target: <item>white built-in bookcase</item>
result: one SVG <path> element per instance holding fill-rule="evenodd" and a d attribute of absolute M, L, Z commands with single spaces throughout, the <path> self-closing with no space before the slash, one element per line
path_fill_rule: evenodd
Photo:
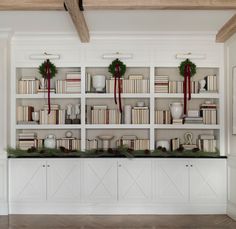
<path fill-rule="evenodd" d="M 116 42 L 108 40 L 92 42 L 84 45 L 79 43 L 77 38 L 65 37 L 55 39 L 55 37 L 49 37 L 49 39 L 22 37 L 17 38 L 13 41 L 11 57 L 11 110 L 10 125 L 11 137 L 10 146 L 16 147 L 16 140 L 18 132 L 37 132 L 40 137 L 43 137 L 50 133 L 54 134 L 58 137 L 64 136 L 65 132 L 69 130 L 73 131 L 74 137 L 81 138 L 81 149 L 85 151 L 86 139 L 96 137 L 100 135 L 111 135 L 116 136 L 112 139 L 111 146 L 115 147 L 115 141 L 124 135 L 135 135 L 140 138 L 150 138 L 150 150 L 155 149 L 155 142 L 159 139 L 170 139 L 178 136 L 183 142 L 185 132 L 192 132 L 195 140 L 199 134 L 215 134 L 217 141 L 217 145 L 222 156 L 226 154 L 225 143 L 225 113 L 224 96 L 225 92 L 224 85 L 224 50 L 223 45 L 214 43 L 214 36 L 208 36 L 198 37 L 193 35 L 189 36 L 185 35 L 177 36 L 172 35 L 165 38 L 161 37 L 154 41 L 120 40 Z M 150 106 L 150 124 L 140 125 L 94 125 L 85 123 L 86 104 L 92 105 L 99 104 L 106 104 L 110 108 L 115 108 L 113 94 L 100 94 L 86 93 L 85 88 L 86 78 L 86 73 L 95 74 L 103 74 L 109 77 L 108 67 L 112 60 L 102 59 L 103 53 L 115 53 L 118 51 L 124 53 L 131 53 L 133 57 L 129 59 L 122 60 L 127 66 L 126 78 L 130 74 L 142 74 L 150 80 L 150 93 L 142 94 L 122 94 L 122 105 L 128 104 L 135 105 L 136 102 L 141 100 Z M 65 78 L 65 73 L 69 71 L 74 71 L 81 70 L 81 94 L 51 94 L 51 102 L 59 104 L 64 108 L 66 104 L 73 103 L 81 103 L 81 125 L 16 125 L 16 108 L 18 104 L 27 105 L 34 105 L 36 109 L 41 108 L 47 101 L 47 95 L 38 94 L 30 95 L 17 94 L 17 82 L 21 76 L 28 75 L 34 75 L 39 78 L 38 67 L 44 60 L 35 60 L 30 58 L 32 54 L 42 54 L 45 52 L 55 54 L 59 54 L 60 60 L 52 60 L 58 68 L 58 74 L 54 80 Z M 218 120 L 217 125 L 203 125 L 199 124 L 191 125 L 159 125 L 154 123 L 154 112 L 156 108 L 163 109 L 168 109 L 170 103 L 176 101 L 183 102 L 183 94 L 160 94 L 154 93 L 154 79 L 155 75 L 168 75 L 170 80 L 178 80 L 182 79 L 178 72 L 178 66 L 183 59 L 176 59 L 176 53 L 189 53 L 198 54 L 202 54 L 203 58 L 197 59 L 191 59 L 197 66 L 197 73 L 192 80 L 197 80 L 201 79 L 207 75 L 216 74 L 218 79 L 218 93 L 192 94 L 192 99 L 189 104 L 190 109 L 199 109 L 200 104 L 208 100 L 212 101 L 218 105 L 218 109 L 217 116 Z"/>
<path fill-rule="evenodd" d="M 122 105 L 129 104 L 134 106 L 136 102 L 142 100 L 150 107 L 150 124 L 138 125 L 131 124 L 109 125 L 85 124 L 85 105 L 108 105 L 109 108 L 116 108 L 113 98 L 113 94 L 89 93 L 85 93 L 86 73 L 93 75 L 98 74 L 103 74 L 110 78 L 107 66 L 91 66 L 87 67 L 75 66 L 71 67 L 59 67 L 57 76 L 52 81 L 54 85 L 56 79 L 64 79 L 67 71 L 76 71 L 81 70 L 81 94 L 51 94 L 51 104 L 59 104 L 63 109 L 69 103 L 74 104 L 81 103 L 81 125 L 63 125 L 16 125 L 16 116 L 13 121 L 15 126 L 12 136 L 12 145 L 14 148 L 17 137 L 17 134 L 21 132 L 37 132 L 39 138 L 43 138 L 50 133 L 54 134 L 59 138 L 65 136 L 66 131 L 71 130 L 74 137 L 81 139 L 81 149 L 85 151 L 86 139 L 90 139 L 95 138 L 100 135 L 114 135 L 111 146 L 115 148 L 115 141 L 123 135 L 135 135 L 139 138 L 150 139 L 150 150 L 155 149 L 155 144 L 156 140 L 178 137 L 183 141 L 185 132 L 192 132 L 195 140 L 199 134 L 214 134 L 217 138 L 217 146 L 221 150 L 221 126 L 220 97 L 220 93 L 212 93 L 192 94 L 192 99 L 189 103 L 189 108 L 194 109 L 199 109 L 200 104 L 207 100 L 211 101 L 218 104 L 218 125 L 198 125 L 200 124 L 190 125 L 186 124 L 182 125 L 159 125 L 154 123 L 154 112 L 157 108 L 162 109 L 169 109 L 169 104 L 175 101 L 179 101 L 183 102 L 183 94 L 176 94 L 154 93 L 154 75 L 168 75 L 170 80 L 181 80 L 181 76 L 179 75 L 177 66 L 170 67 L 156 66 L 137 66 L 127 67 L 126 77 L 130 74 L 142 74 L 145 78 L 150 80 L 150 93 L 122 94 Z M 14 93 L 15 110 L 18 105 L 32 105 L 37 110 L 41 109 L 47 101 L 47 94 L 20 94 Z M 37 67 L 17 67 L 14 80 L 15 90 L 17 92 L 17 81 L 23 76 L 35 76 L 40 78 Z M 198 68 L 197 74 L 193 80 L 201 80 L 205 75 L 215 74 L 219 77 L 219 68 Z"/>

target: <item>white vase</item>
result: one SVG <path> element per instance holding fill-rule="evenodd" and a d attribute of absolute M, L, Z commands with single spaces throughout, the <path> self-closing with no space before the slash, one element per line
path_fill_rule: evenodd
<path fill-rule="evenodd" d="M 104 90 L 105 86 L 105 80 L 107 78 L 103 75 L 95 75 L 95 77 L 94 75 L 92 79 L 93 85 L 93 86 L 97 92 L 102 92 Z"/>
<path fill-rule="evenodd" d="M 183 111 L 183 104 L 179 103 L 180 102 L 177 102 L 173 103 L 169 105 L 170 107 L 171 114 L 173 119 L 180 119 L 182 117 Z"/>
<path fill-rule="evenodd" d="M 124 123 L 127 124 L 131 124 L 131 116 L 132 106 L 130 105 L 125 105 L 124 108 Z"/>
<path fill-rule="evenodd" d="M 52 134 L 48 134 L 50 135 L 47 135 L 44 141 L 44 147 L 47 148 L 52 149 L 56 148 L 56 136 Z"/>

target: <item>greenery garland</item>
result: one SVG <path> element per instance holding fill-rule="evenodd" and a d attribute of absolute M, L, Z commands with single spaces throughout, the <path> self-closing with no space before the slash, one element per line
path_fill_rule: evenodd
<path fill-rule="evenodd" d="M 180 67 L 179 65 L 179 69 L 180 75 L 185 76 L 185 66 L 188 65 L 190 66 L 190 75 L 191 77 L 195 75 L 196 73 L 196 65 L 188 59 L 184 60 L 186 61 L 181 62 Z"/>
<path fill-rule="evenodd" d="M 112 75 L 113 77 L 116 73 L 116 66 L 119 65 L 120 69 L 120 75 L 121 77 L 124 76 L 124 75 L 126 71 L 126 66 L 123 62 L 118 59 L 116 59 L 109 65 L 108 69 L 109 71 Z"/>
<path fill-rule="evenodd" d="M 54 78 L 57 72 L 57 69 L 55 65 L 49 60 L 45 60 L 39 67 L 39 72 L 42 76 L 42 77 L 47 79 L 48 75 L 47 77 L 47 73 L 46 69 L 48 63 L 49 65 L 50 77 L 52 80 L 53 76 Z"/>

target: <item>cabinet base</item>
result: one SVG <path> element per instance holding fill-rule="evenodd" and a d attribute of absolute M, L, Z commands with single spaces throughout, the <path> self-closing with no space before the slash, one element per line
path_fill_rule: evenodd
<path fill-rule="evenodd" d="M 0 201 L 0 215 L 8 215 L 8 204 L 6 203 L 1 203 Z"/>
<path fill-rule="evenodd" d="M 206 205 L 198 205 L 194 204 L 188 205 L 169 204 L 147 205 L 139 204 L 141 205 L 135 204 L 130 205 L 112 204 L 74 204 L 50 203 L 45 204 L 39 203 L 23 203 L 25 204 L 17 203 L 11 203 L 9 207 L 9 214 L 102 214 L 106 215 L 121 214 L 226 214 L 226 204 Z"/>

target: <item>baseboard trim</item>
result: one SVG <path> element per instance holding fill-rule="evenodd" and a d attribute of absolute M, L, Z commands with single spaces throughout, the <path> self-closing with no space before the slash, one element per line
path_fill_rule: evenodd
<path fill-rule="evenodd" d="M 198 205 L 194 204 L 178 205 L 180 204 L 172 205 L 167 204 L 153 205 L 139 205 L 135 204 L 131 205 L 103 204 L 74 204 L 48 203 L 43 204 L 41 203 L 29 203 L 31 204 L 12 203 L 9 207 L 9 214 L 104 214 L 109 215 L 118 214 L 226 214 L 226 204 L 206 205 Z"/>
<path fill-rule="evenodd" d="M 230 202 L 228 202 L 227 207 L 227 215 L 233 219 L 236 220 L 236 204 L 234 204 Z"/>
<path fill-rule="evenodd" d="M 5 202 L 5 203 L 0 202 L 0 215 L 8 215 L 8 203 Z"/>

